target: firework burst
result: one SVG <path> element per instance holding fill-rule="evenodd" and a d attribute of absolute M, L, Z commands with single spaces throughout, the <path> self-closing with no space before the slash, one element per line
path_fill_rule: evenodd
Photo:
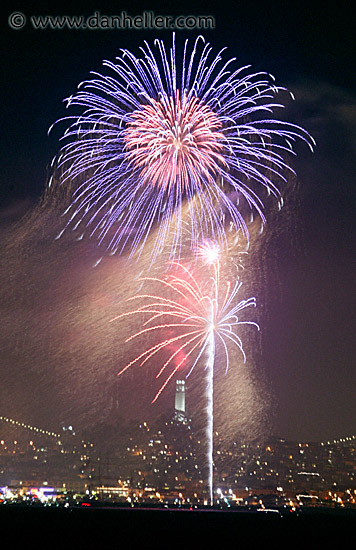
<path fill-rule="evenodd" d="M 228 346 L 232 343 L 239 349 L 245 362 L 246 358 L 241 340 L 236 331 L 236 327 L 246 324 L 258 327 L 256 323 L 249 321 L 240 321 L 238 314 L 247 307 L 256 306 L 255 298 L 250 298 L 234 304 L 237 295 L 243 283 L 237 281 L 233 286 L 229 281 L 221 293 L 219 278 L 219 265 L 214 263 L 214 275 L 209 282 L 208 288 L 203 288 L 189 269 L 179 264 L 175 264 L 181 271 L 182 275 L 170 273 L 165 280 L 152 277 L 141 278 L 142 281 L 158 284 L 172 297 L 165 297 L 161 295 L 142 294 L 131 297 L 127 301 L 145 301 L 146 303 L 138 308 L 115 317 L 111 322 L 131 315 L 150 315 L 144 323 L 142 329 L 126 339 L 126 344 L 141 336 L 157 332 L 161 333 L 163 339 L 144 351 L 126 365 L 118 374 L 122 374 L 132 366 L 136 364 L 142 366 L 146 364 L 150 359 L 163 350 L 168 351 L 174 349 L 162 366 L 156 376 L 158 378 L 165 375 L 165 379 L 153 400 L 155 402 L 174 375 L 180 370 L 188 366 L 189 370 L 186 376 L 190 375 L 211 341 L 210 335 L 214 335 L 214 339 L 221 341 L 225 352 L 226 364 L 225 373 L 229 367 L 229 359 Z M 175 364 L 175 359 L 183 354 L 183 358 Z M 172 329 L 176 333 L 172 336 L 166 336 Z"/>
<path fill-rule="evenodd" d="M 67 100 L 67 106 L 79 106 L 83 113 L 65 119 L 71 122 L 63 137 L 68 142 L 63 145 L 56 163 L 63 183 L 72 182 L 75 186 L 67 227 L 90 226 L 90 234 L 94 235 L 112 251 L 130 249 L 130 254 L 140 254 L 152 229 L 157 228 L 152 251 L 152 260 L 161 252 L 171 228 L 173 213 L 175 221 L 170 244 L 170 259 L 178 259 L 182 242 L 182 204 L 188 202 L 191 248 L 195 248 L 200 238 L 211 237 L 224 246 L 226 241 L 225 226 L 228 222 L 248 235 L 247 227 L 237 203 L 241 198 L 264 219 L 262 202 L 256 189 L 258 183 L 277 196 L 278 190 L 275 182 L 286 180 L 286 153 L 293 153 L 293 144 L 298 138 L 312 146 L 313 140 L 303 128 L 263 116 L 281 106 L 274 98 L 284 88 L 276 87 L 273 78 L 265 73 L 248 73 L 248 67 L 234 68 L 235 59 L 223 60 L 223 50 L 214 55 L 210 45 L 199 36 L 191 48 L 186 40 L 182 51 L 176 51 L 175 38 L 168 52 L 161 41 L 155 40 L 156 53 L 145 41 L 139 58 L 127 50 L 122 50 L 115 63 L 105 61 L 103 65 L 112 71 L 112 76 L 94 73 L 95 79 L 80 84 L 78 92 Z"/>
<path fill-rule="evenodd" d="M 229 367 L 229 347 L 233 345 L 239 349 L 245 362 L 246 358 L 241 339 L 236 330 L 241 325 L 252 325 L 259 328 L 254 321 L 240 321 L 239 314 L 248 307 L 257 305 L 254 297 L 236 303 L 236 298 L 241 286 L 241 282 L 227 283 L 224 289 L 220 283 L 220 274 L 219 249 L 212 243 L 204 243 L 196 252 L 205 265 L 209 265 L 213 270 L 214 275 L 202 285 L 188 268 L 173 262 L 179 273 L 169 273 L 166 279 L 148 277 L 141 280 L 158 285 L 167 293 L 167 297 L 160 294 L 141 294 L 128 299 L 146 302 L 136 309 L 115 317 L 112 321 L 131 315 L 149 316 L 143 324 L 143 328 L 126 339 L 127 343 L 145 335 L 160 334 L 159 341 L 138 355 L 119 371 L 119 376 L 135 365 L 143 366 L 161 352 L 166 352 L 166 357 L 155 378 L 163 377 L 163 381 L 152 402 L 156 401 L 172 378 L 181 370 L 185 371 L 188 378 L 199 362 L 205 362 L 206 377 L 207 419 L 208 466 L 209 470 L 208 480 L 210 497 L 210 502 L 213 503 L 213 387 L 216 346 L 221 343 L 224 351 L 225 359 L 225 374 Z"/>

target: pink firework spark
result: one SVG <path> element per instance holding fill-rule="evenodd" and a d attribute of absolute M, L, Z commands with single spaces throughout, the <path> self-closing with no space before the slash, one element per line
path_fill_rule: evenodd
<path fill-rule="evenodd" d="M 245 363 L 246 359 L 241 340 L 236 331 L 237 326 L 245 324 L 253 325 L 259 328 L 257 324 L 253 322 L 239 320 L 238 313 L 247 307 L 256 305 L 255 297 L 243 300 L 234 305 L 235 298 L 243 283 L 237 282 L 233 285 L 228 281 L 225 288 L 221 293 L 219 278 L 219 263 L 214 263 L 214 276 L 205 284 L 201 285 L 189 269 L 173 261 L 175 266 L 182 271 L 179 275 L 169 274 L 166 280 L 152 277 L 147 277 L 140 280 L 158 284 L 174 298 L 150 294 L 143 294 L 131 297 L 127 301 L 142 300 L 147 302 L 138 308 L 115 317 L 111 322 L 129 315 L 144 314 L 150 315 L 144 323 L 143 328 L 126 339 L 129 342 L 141 336 L 153 333 L 160 332 L 165 335 L 155 344 L 141 353 L 128 363 L 117 375 L 122 375 L 127 369 L 136 364 L 142 366 L 162 350 L 175 349 L 173 353 L 169 352 L 166 360 L 157 374 L 156 379 L 166 374 L 165 379 L 152 402 L 156 400 L 179 369 L 189 365 L 188 377 L 205 351 L 214 354 L 215 350 L 215 340 L 221 341 L 225 352 L 226 362 L 226 373 L 229 366 L 229 357 L 228 346 L 232 343 L 241 351 Z M 185 354 L 171 370 L 173 362 L 181 352 Z M 167 337 L 167 331 L 175 330 L 175 335 Z M 213 339 L 214 345 L 210 346 Z"/>

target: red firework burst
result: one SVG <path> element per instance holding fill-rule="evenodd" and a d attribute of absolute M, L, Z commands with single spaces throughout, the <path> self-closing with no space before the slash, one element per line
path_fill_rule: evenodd
<path fill-rule="evenodd" d="M 187 98 L 186 94 L 180 95 L 178 89 L 174 97 L 162 96 L 159 101 L 154 100 L 131 114 L 124 137 L 129 159 L 133 164 L 141 170 L 140 177 L 152 186 L 157 186 L 169 191 L 174 187 L 178 187 L 181 193 L 188 192 L 194 180 L 195 191 L 200 191 L 203 186 L 202 178 L 210 184 L 214 182 L 219 170 L 219 165 L 226 165 L 222 152 L 224 135 L 218 131 L 222 128 L 221 122 L 215 113 L 197 97 Z"/>

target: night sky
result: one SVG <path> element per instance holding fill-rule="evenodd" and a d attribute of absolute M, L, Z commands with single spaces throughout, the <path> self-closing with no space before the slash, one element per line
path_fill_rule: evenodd
<path fill-rule="evenodd" d="M 306 3 L 304 8 L 297 2 L 237 2 L 232 9 L 220 2 L 180 3 L 174 8 L 159 2 L 152 4 L 100 2 L 100 6 L 92 2 L 63 4 L 51 9 L 47 3 L 18 1 L 3 14 L 1 34 L 2 50 L 0 195 L 0 226 L 2 234 L 1 305 L 6 326 L 7 352 L 1 356 L 3 414 L 55 428 L 59 420 L 68 421 L 76 412 L 75 400 L 80 401 L 85 388 L 72 389 L 64 386 L 71 379 L 59 373 L 65 369 L 64 358 L 49 344 L 26 355 L 19 337 L 26 307 L 37 312 L 35 305 L 44 301 L 39 311 L 52 311 L 59 324 L 78 326 L 70 317 L 71 312 L 79 314 L 80 306 L 73 302 L 66 308 L 60 298 L 73 292 L 82 301 L 105 300 L 105 292 L 100 290 L 100 280 L 111 293 L 107 270 L 94 277 L 86 274 L 95 255 L 95 242 L 80 257 L 80 247 L 68 258 L 68 240 L 63 244 L 51 237 L 50 253 L 45 234 L 52 235 L 58 222 L 41 211 L 42 221 L 20 221 L 23 214 L 30 216 L 44 191 L 50 162 L 58 150 L 60 131 L 56 129 L 48 138 L 47 130 L 55 120 L 66 115 L 63 100 L 75 91 L 77 84 L 88 77 L 91 70 L 100 70 L 102 59 L 114 60 L 120 48 L 138 49 L 144 39 L 152 42 L 155 36 L 170 41 L 171 33 L 167 31 L 81 30 L 34 30 L 29 23 L 21 30 L 10 29 L 7 20 L 11 12 L 20 11 L 26 15 L 55 14 L 90 15 L 96 11 L 110 15 L 126 11 L 134 16 L 150 10 L 163 15 L 198 14 L 215 16 L 216 28 L 202 33 L 217 49 L 227 45 L 229 57 L 236 57 L 239 64 L 272 73 L 279 84 L 291 90 L 297 99 L 282 115 L 306 128 L 317 141 L 314 154 L 300 145 L 293 165 L 298 175 L 298 185 L 289 207 L 272 217 L 266 228 L 266 249 L 255 265 L 266 262 L 268 288 L 254 290 L 264 313 L 258 362 L 264 378 L 259 393 L 268 389 L 265 416 L 272 414 L 267 430 L 284 438 L 321 441 L 356 434 L 356 354 L 355 229 L 356 73 L 355 18 L 342 2 L 334 3 L 332 8 Z M 53 404 L 53 368 L 61 380 L 58 389 L 63 400 L 65 413 L 49 413 Z M 33 254 L 29 243 L 25 256 L 14 259 L 22 228 L 33 244 Z M 37 317 L 29 330 L 43 332 L 48 321 L 45 313 L 42 320 Z M 178 31 L 182 37 L 196 37 L 197 31 Z M 97 368 L 92 364 L 86 377 L 89 387 L 91 374 Z M 123 261 L 117 259 L 119 268 L 128 277 Z M 44 367 L 50 354 L 51 373 Z M 91 297 L 86 299 L 85 287 L 89 283 Z M 30 356 L 32 367 L 23 368 Z M 16 244 L 9 247 L 7 237 Z M 84 404 L 79 414 L 86 415 Z M 63 327 L 63 339 L 69 333 Z M 93 410 L 100 411 L 99 401 Z M 57 284 L 51 284 L 52 273 Z"/>

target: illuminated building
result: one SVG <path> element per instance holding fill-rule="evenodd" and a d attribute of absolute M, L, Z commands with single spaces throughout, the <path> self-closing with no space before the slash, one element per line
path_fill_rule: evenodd
<path fill-rule="evenodd" d="M 176 381 L 175 404 L 175 419 L 179 421 L 182 421 L 186 420 L 185 401 L 185 381 L 183 380 L 178 380 Z"/>

